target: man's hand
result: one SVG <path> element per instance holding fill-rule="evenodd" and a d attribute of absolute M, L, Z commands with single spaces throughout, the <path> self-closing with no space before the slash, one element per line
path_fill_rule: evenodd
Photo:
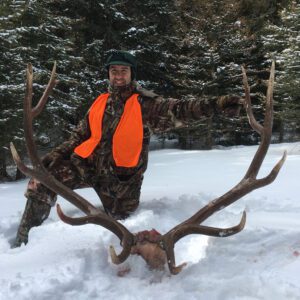
<path fill-rule="evenodd" d="M 50 170 L 52 169 L 60 163 L 61 159 L 61 154 L 60 154 L 56 152 L 51 152 L 47 154 L 42 158 L 42 162 L 46 169 Z"/>
<path fill-rule="evenodd" d="M 244 103 L 244 99 L 236 95 L 228 95 L 219 97 L 217 103 L 218 109 L 228 117 L 239 117 L 240 113 L 240 111 Z"/>

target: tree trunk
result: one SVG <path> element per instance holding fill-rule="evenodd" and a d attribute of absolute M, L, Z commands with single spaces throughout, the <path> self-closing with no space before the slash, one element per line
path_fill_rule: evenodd
<path fill-rule="evenodd" d="M 26 177 L 17 167 L 15 178 L 15 180 L 20 180 L 26 178 Z"/>
<path fill-rule="evenodd" d="M 284 123 L 281 116 L 280 116 L 279 120 L 278 124 L 279 122 L 279 143 L 283 143 L 284 141 Z"/>
<path fill-rule="evenodd" d="M 2 149 L 0 149 L 0 181 L 6 181 L 10 179 L 10 178 L 7 172 L 6 167 L 6 160 L 5 151 Z"/>
<path fill-rule="evenodd" d="M 210 148 L 211 150 L 214 143 L 214 140 L 212 134 L 213 129 L 212 128 L 212 118 L 208 118 L 207 121 L 207 130 L 206 145 L 206 149 L 210 150 Z"/>

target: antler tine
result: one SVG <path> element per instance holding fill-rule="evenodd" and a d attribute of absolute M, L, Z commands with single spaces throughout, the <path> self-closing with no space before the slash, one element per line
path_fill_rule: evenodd
<path fill-rule="evenodd" d="M 23 114 L 24 132 L 26 143 L 26 145 L 27 151 L 33 165 L 41 165 L 40 159 L 38 157 L 36 147 L 33 138 L 32 119 L 33 121 L 32 110 L 32 106 L 33 84 L 33 74 L 32 65 L 29 63 L 27 67 L 26 75 L 26 89 L 23 107 Z"/>
<path fill-rule="evenodd" d="M 65 186 L 48 173 L 44 167 L 39 157 L 33 135 L 32 120 L 33 122 L 32 98 L 33 88 L 33 74 L 32 65 L 28 64 L 27 68 L 26 89 L 24 101 L 24 132 L 27 150 L 30 159 L 33 165 L 33 169 L 28 168 L 21 160 L 12 142 L 11 145 L 11 151 L 15 162 L 20 171 L 28 176 L 33 177 L 37 179 L 50 189 L 54 191 L 88 214 L 93 213 L 97 213 L 99 210 L 92 205 L 81 196 Z M 55 77 L 56 64 L 53 65 L 52 75 L 47 88 L 47 94 L 45 91 L 43 98 L 39 101 L 38 106 L 43 101 L 43 107 L 46 102 L 48 97 L 56 82 L 54 79 Z M 38 111 L 37 116 L 40 111 Z"/>
<path fill-rule="evenodd" d="M 261 142 L 255 155 L 245 175 L 245 178 L 256 178 L 264 159 L 269 147 L 271 140 L 273 120 L 273 87 L 274 83 L 275 65 L 274 60 L 272 63 L 269 80 L 268 85 L 266 101 L 266 111 L 264 121 L 264 125 L 263 127 L 260 125 L 262 129 L 259 133 L 261 137 Z M 245 73 L 245 80 L 247 80 L 247 77 Z M 245 95 L 246 93 L 246 85 L 245 87 Z M 253 125 L 250 121 L 251 127 Z M 253 113 L 252 115 L 254 120 Z M 252 108 L 251 111 L 252 114 Z M 248 115 L 248 110 L 247 113 Z"/>
<path fill-rule="evenodd" d="M 29 107 L 33 106 L 32 105 L 32 97 L 33 93 L 32 89 L 33 83 L 33 70 L 32 65 L 30 62 L 27 66 L 26 73 L 26 89 L 24 102 L 25 104 L 25 102 L 29 104 Z"/>
<path fill-rule="evenodd" d="M 175 242 L 172 235 L 171 234 L 167 234 L 163 236 L 162 237 L 162 241 L 163 249 L 164 249 L 166 253 L 168 266 L 171 274 L 176 275 L 181 272 L 182 269 L 187 265 L 185 262 L 181 264 L 178 266 L 176 266 L 175 259 L 174 248 Z"/>
<path fill-rule="evenodd" d="M 176 233 L 173 237 L 175 243 L 183 237 L 189 234 L 201 234 L 209 236 L 220 237 L 227 237 L 235 234 L 243 230 L 246 222 L 246 213 L 244 210 L 240 222 L 236 225 L 231 227 L 225 228 L 219 228 L 207 226 L 196 224 L 186 224 L 181 227 Z"/>
<path fill-rule="evenodd" d="M 31 173 L 32 169 L 28 168 L 25 164 L 23 164 L 17 151 L 13 143 L 11 141 L 10 144 L 10 148 L 14 162 L 15 162 L 18 168 L 22 173 L 28 175 L 26 176 L 31 176 Z"/>
<path fill-rule="evenodd" d="M 37 149 L 33 137 L 33 127 L 32 123 L 33 119 L 41 112 L 45 105 L 50 94 L 57 82 L 55 79 L 56 63 L 55 61 L 50 79 L 45 92 L 35 108 L 32 109 L 33 82 L 33 69 L 31 64 L 29 63 L 27 67 L 27 73 L 26 71 L 27 76 L 26 81 L 26 91 L 24 101 L 24 132 L 26 143 L 27 151 L 33 165 L 38 167 L 44 168 L 38 156 Z"/>
<path fill-rule="evenodd" d="M 44 107 L 47 102 L 49 96 L 58 81 L 55 79 L 56 75 L 56 62 L 55 62 L 52 70 L 51 77 L 46 88 L 46 89 L 38 103 L 33 109 L 32 106 L 33 84 L 33 70 L 31 62 L 27 65 L 26 78 L 26 90 L 23 107 L 24 112 L 23 116 L 24 130 L 27 151 L 33 166 L 37 166 L 45 170 L 43 165 L 38 155 L 37 149 L 34 140 L 33 127 L 32 123 L 34 118 L 40 114 Z M 19 164 L 17 164 L 20 170 L 21 165 L 21 161 L 19 159 Z M 30 175 L 28 173 L 28 167 L 26 175 Z M 22 168 L 24 169 L 24 165 Z"/>
<path fill-rule="evenodd" d="M 46 88 L 40 100 L 36 106 L 32 109 L 32 114 L 33 118 L 40 114 L 44 107 L 47 102 L 49 96 L 55 86 L 58 82 L 56 79 L 56 65 L 57 67 L 56 61 L 55 61 L 53 66 L 50 79 Z"/>
<path fill-rule="evenodd" d="M 231 228 L 224 229 L 198 225 L 216 212 L 226 207 L 244 196 L 254 190 L 269 184 L 275 180 L 286 158 L 286 151 L 282 157 L 268 175 L 260 179 L 255 179 L 258 173 L 270 145 L 272 131 L 273 113 L 273 89 L 275 69 L 275 62 L 272 62 L 266 100 L 266 112 L 263 126 L 258 123 L 254 117 L 251 105 L 250 92 L 246 72 L 242 66 L 244 89 L 245 87 L 245 107 L 251 127 L 261 135 L 261 142 L 256 152 L 244 177 L 239 183 L 223 195 L 213 200 L 188 219 L 176 226 L 161 238 L 162 246 L 165 250 L 167 255 L 169 268 L 171 273 L 175 274 L 182 269 L 182 265 L 176 267 L 175 263 L 174 246 L 177 241 L 186 235 L 195 233 L 213 236 L 228 236 L 237 233 L 243 229 L 246 221 L 246 215 L 245 211 L 239 224 Z"/>
<path fill-rule="evenodd" d="M 251 126 L 256 132 L 260 134 L 263 132 L 263 128 L 256 120 L 253 114 L 252 106 L 251 101 L 250 92 L 250 88 L 248 83 L 248 79 L 244 68 L 242 65 L 241 70 L 242 68 L 243 84 L 245 92 L 245 100 L 244 105 L 248 118 L 249 122 Z"/>
<path fill-rule="evenodd" d="M 240 223 L 232 227 L 226 228 L 220 228 L 205 226 L 197 224 L 185 224 L 183 223 L 173 229 L 166 234 L 162 236 L 162 246 L 166 253 L 168 259 L 167 261 L 170 272 L 174 275 L 178 274 L 187 263 L 183 263 L 178 266 L 176 266 L 174 251 L 174 247 L 176 242 L 187 235 L 192 234 L 201 234 L 209 236 L 220 237 L 227 237 L 236 234 L 244 229 L 246 221 L 246 213 L 244 210 Z"/>
<path fill-rule="evenodd" d="M 258 188 L 269 184 L 273 182 L 276 178 L 279 173 L 279 172 L 285 161 L 287 156 L 287 151 L 285 150 L 281 158 L 273 168 L 270 173 L 266 176 L 260 179 L 258 179 L 256 180 Z"/>
<path fill-rule="evenodd" d="M 271 131 L 272 131 L 273 119 L 273 92 L 274 88 L 275 70 L 275 61 L 272 61 L 268 85 L 266 99 L 266 115 L 264 123 L 264 126 L 270 130 Z"/>
<path fill-rule="evenodd" d="M 65 215 L 61 209 L 59 204 L 57 204 L 57 212 L 61 220 L 66 223 L 75 226 L 79 225 L 83 225 L 91 223 L 93 224 L 100 225 L 113 232 L 120 239 L 123 249 L 119 255 L 117 255 L 113 246 L 110 246 L 110 251 L 111 259 L 114 264 L 119 264 L 123 262 L 127 259 L 130 254 L 131 248 L 134 243 L 135 243 L 134 239 L 135 239 L 134 235 L 128 231 L 126 227 L 114 220 L 109 216 L 105 214 L 97 215 L 90 215 L 82 217 L 74 218 L 69 217 Z"/>
<path fill-rule="evenodd" d="M 130 254 L 131 247 L 134 242 L 134 235 L 130 232 L 122 225 L 99 209 L 94 206 L 84 198 L 54 178 L 44 167 L 38 155 L 33 135 L 32 121 L 43 109 L 52 90 L 57 82 L 55 78 L 56 63 L 55 62 L 48 85 L 42 97 L 35 108 L 32 109 L 33 76 L 32 65 L 28 64 L 27 68 L 26 91 L 24 101 L 24 130 L 26 145 L 29 157 L 32 163 L 33 167 L 32 169 L 27 167 L 21 160 L 12 142 L 10 145 L 11 151 L 15 162 L 20 171 L 29 176 L 35 178 L 48 188 L 58 194 L 88 215 L 88 216 L 78 219 L 78 220 L 65 216 L 58 205 L 58 213 L 62 220 L 73 225 L 79 225 L 88 223 L 92 223 L 100 225 L 111 231 L 118 236 L 122 243 L 123 249 L 122 251 L 118 256 L 111 245 L 110 253 L 114 254 L 111 259 L 115 263 L 122 263 Z M 112 253 L 112 248 L 114 252 Z"/>

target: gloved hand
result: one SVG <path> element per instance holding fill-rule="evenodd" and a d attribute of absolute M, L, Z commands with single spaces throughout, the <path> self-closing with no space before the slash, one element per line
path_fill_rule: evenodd
<path fill-rule="evenodd" d="M 62 159 L 62 155 L 60 153 L 54 152 L 49 152 L 49 153 L 45 155 L 42 159 L 42 162 L 46 169 L 52 169 L 60 163 Z"/>
<path fill-rule="evenodd" d="M 241 107 L 243 106 L 244 102 L 244 100 L 240 97 L 236 95 L 228 95 L 219 97 L 217 103 L 218 109 L 228 117 L 238 117 L 240 114 Z"/>

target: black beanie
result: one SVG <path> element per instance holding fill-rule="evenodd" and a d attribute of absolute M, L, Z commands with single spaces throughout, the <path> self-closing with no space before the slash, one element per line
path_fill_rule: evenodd
<path fill-rule="evenodd" d="M 108 56 L 108 57 L 105 64 L 106 69 L 109 70 L 109 66 L 112 65 L 121 65 L 130 66 L 132 74 L 131 77 L 132 80 L 136 79 L 137 67 L 137 62 L 135 56 L 126 51 L 117 50 L 113 52 Z"/>

